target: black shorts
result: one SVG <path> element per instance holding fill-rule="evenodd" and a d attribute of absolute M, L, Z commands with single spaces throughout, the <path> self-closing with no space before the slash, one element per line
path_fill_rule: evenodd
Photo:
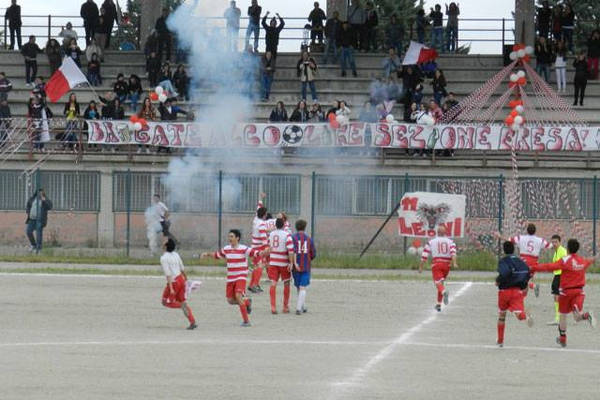
<path fill-rule="evenodd" d="M 559 293 L 560 279 L 561 275 L 554 275 L 554 276 L 551 287 L 551 293 L 554 295 L 559 295 Z"/>

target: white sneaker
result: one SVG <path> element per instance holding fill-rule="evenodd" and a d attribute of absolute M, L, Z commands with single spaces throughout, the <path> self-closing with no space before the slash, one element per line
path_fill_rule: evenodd
<path fill-rule="evenodd" d="M 448 305 L 449 299 L 449 295 L 448 290 L 444 290 L 443 295 L 443 301 L 444 305 Z"/>
<path fill-rule="evenodd" d="M 147 154 L 150 154 L 151 152 L 149 148 L 146 148 L 145 151 Z"/>
<path fill-rule="evenodd" d="M 526 313 L 526 319 L 527 325 L 529 328 L 533 327 L 534 323 L 534 320 L 531 314 L 530 313 Z"/>
<path fill-rule="evenodd" d="M 32 253 L 36 250 L 36 247 L 32 245 L 31 245 L 29 249 L 29 252 Z"/>
<path fill-rule="evenodd" d="M 588 311 L 589 316 L 588 321 L 592 329 L 596 328 L 597 322 L 595 316 L 592 311 Z"/>

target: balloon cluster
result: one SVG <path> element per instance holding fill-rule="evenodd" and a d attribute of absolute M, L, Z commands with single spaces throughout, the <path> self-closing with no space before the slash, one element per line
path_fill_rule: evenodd
<path fill-rule="evenodd" d="M 518 129 L 525 123 L 525 119 L 522 115 L 524 111 L 523 100 L 513 100 L 509 102 L 509 106 L 511 109 L 511 111 L 504 121 L 507 126 L 514 130 Z"/>
<path fill-rule="evenodd" d="M 149 127 L 146 119 L 140 118 L 136 115 L 135 114 L 130 117 L 128 125 L 129 130 L 134 131 L 140 131 L 143 129 L 148 131 Z"/>
<path fill-rule="evenodd" d="M 525 72 L 522 70 L 520 70 L 516 73 L 512 73 L 509 78 L 510 82 L 509 83 L 509 88 L 513 88 L 517 86 L 523 86 L 527 84 L 526 76 Z"/>
<path fill-rule="evenodd" d="M 162 86 L 157 86 L 154 91 L 150 94 L 150 99 L 153 101 L 159 101 L 163 104 L 168 98 L 167 94 Z"/>
<path fill-rule="evenodd" d="M 518 59 L 523 62 L 530 62 L 530 56 L 534 53 L 534 49 L 530 46 L 526 46 L 523 44 L 514 44 L 513 47 L 513 51 L 509 54 L 509 58 L 514 61 Z"/>
<path fill-rule="evenodd" d="M 350 120 L 349 119 L 346 115 L 340 114 L 337 115 L 332 112 L 331 114 L 330 112 L 328 119 L 330 126 L 334 129 L 338 129 L 340 126 L 349 124 Z"/>
<path fill-rule="evenodd" d="M 419 256 L 423 251 L 422 243 L 419 239 L 415 239 L 408 248 L 407 251 L 409 255 L 414 256 Z"/>

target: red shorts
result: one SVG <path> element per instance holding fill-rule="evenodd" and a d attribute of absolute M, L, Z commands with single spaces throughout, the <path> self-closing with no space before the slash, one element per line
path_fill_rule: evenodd
<path fill-rule="evenodd" d="M 449 273 L 450 269 L 450 264 L 448 263 L 435 263 L 434 265 L 433 263 L 431 270 L 434 282 L 437 283 L 441 281 L 446 279 Z"/>
<path fill-rule="evenodd" d="M 246 279 L 241 279 L 231 282 L 227 282 L 226 287 L 226 298 L 235 298 L 235 293 L 239 293 L 243 295 L 245 294 L 246 286 Z"/>
<path fill-rule="evenodd" d="M 291 277 L 291 273 L 288 269 L 287 267 L 269 266 L 267 269 L 267 274 L 269 279 L 276 282 L 280 279 L 285 282 L 290 281 Z"/>
<path fill-rule="evenodd" d="M 580 312 L 583 310 L 583 306 L 585 295 L 583 289 L 575 288 L 577 289 L 560 289 L 560 293 L 558 301 L 559 305 L 559 312 L 563 314 L 567 314 L 576 311 Z"/>
<path fill-rule="evenodd" d="M 519 288 L 511 288 L 509 289 L 505 289 L 499 290 L 498 295 L 498 307 L 499 311 L 524 312 L 524 298 L 525 296 L 524 291 Z"/>
<path fill-rule="evenodd" d="M 169 303 L 177 301 L 178 302 L 182 302 L 186 301 L 185 286 L 186 281 L 183 275 L 178 275 L 174 280 L 172 284 L 175 293 L 172 296 L 170 293 L 169 284 L 166 285 L 163 291 L 162 299 L 164 303 Z"/>
<path fill-rule="evenodd" d="M 264 267 L 264 265 L 268 265 L 269 260 L 269 256 L 268 255 L 262 256 L 259 255 L 252 258 L 252 265 L 255 267 L 257 267 L 261 262 Z"/>

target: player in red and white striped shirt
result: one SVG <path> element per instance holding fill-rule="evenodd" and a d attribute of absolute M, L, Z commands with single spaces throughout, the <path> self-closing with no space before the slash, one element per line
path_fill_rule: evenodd
<path fill-rule="evenodd" d="M 259 251 L 262 251 L 266 249 L 268 244 L 268 233 L 265 219 L 267 214 L 267 210 L 262 201 L 266 196 L 266 193 L 261 193 L 257 206 L 256 216 L 254 218 L 252 224 L 252 242 L 251 247 Z M 263 291 L 260 285 L 260 280 L 262 276 L 263 268 L 267 261 L 262 257 L 255 257 L 252 259 L 253 269 L 248 290 L 254 293 Z"/>
<path fill-rule="evenodd" d="M 438 236 L 430 241 L 424 248 L 421 262 L 419 266 L 419 273 L 421 273 L 424 265 L 430 256 L 432 257 L 432 264 L 431 268 L 434 283 L 437 289 L 437 301 L 435 308 L 439 313 L 441 310 L 441 304 L 443 299 L 444 304 L 448 305 L 448 292 L 443 285 L 449 273 L 451 264 L 453 268 L 458 268 L 456 257 L 456 245 L 450 238 L 446 237 L 446 230 L 444 226 L 438 226 Z"/>
<path fill-rule="evenodd" d="M 280 277 L 284 284 L 283 307 L 283 313 L 289 313 L 290 284 L 291 276 L 291 268 L 294 262 L 294 249 L 291 235 L 284 230 L 284 220 L 280 218 L 276 218 L 276 230 L 272 231 L 269 236 L 269 245 L 268 249 L 269 255 L 269 265 L 267 269 L 268 276 L 271 281 L 270 294 L 271 310 L 272 314 L 277 314 L 276 303 L 276 291 L 277 283 Z"/>
<path fill-rule="evenodd" d="M 242 326 L 250 326 L 248 314 L 251 314 L 251 300 L 245 296 L 246 282 L 248 274 L 248 268 L 247 257 L 256 257 L 262 255 L 259 250 L 250 248 L 240 243 L 241 235 L 240 231 L 236 229 L 232 229 L 229 233 L 228 238 L 230 245 L 226 246 L 222 249 L 214 253 L 203 253 L 201 257 L 213 257 L 216 259 L 226 259 L 227 263 L 227 274 L 226 297 L 229 304 L 238 305 L 243 319 Z"/>
<path fill-rule="evenodd" d="M 265 221 L 267 230 L 269 233 L 275 230 L 276 228 L 276 221 L 277 219 L 281 219 L 284 221 L 284 225 L 283 230 L 292 235 L 293 232 L 292 232 L 288 218 L 285 212 L 281 212 L 277 214 L 276 218 L 269 218 Z"/>

